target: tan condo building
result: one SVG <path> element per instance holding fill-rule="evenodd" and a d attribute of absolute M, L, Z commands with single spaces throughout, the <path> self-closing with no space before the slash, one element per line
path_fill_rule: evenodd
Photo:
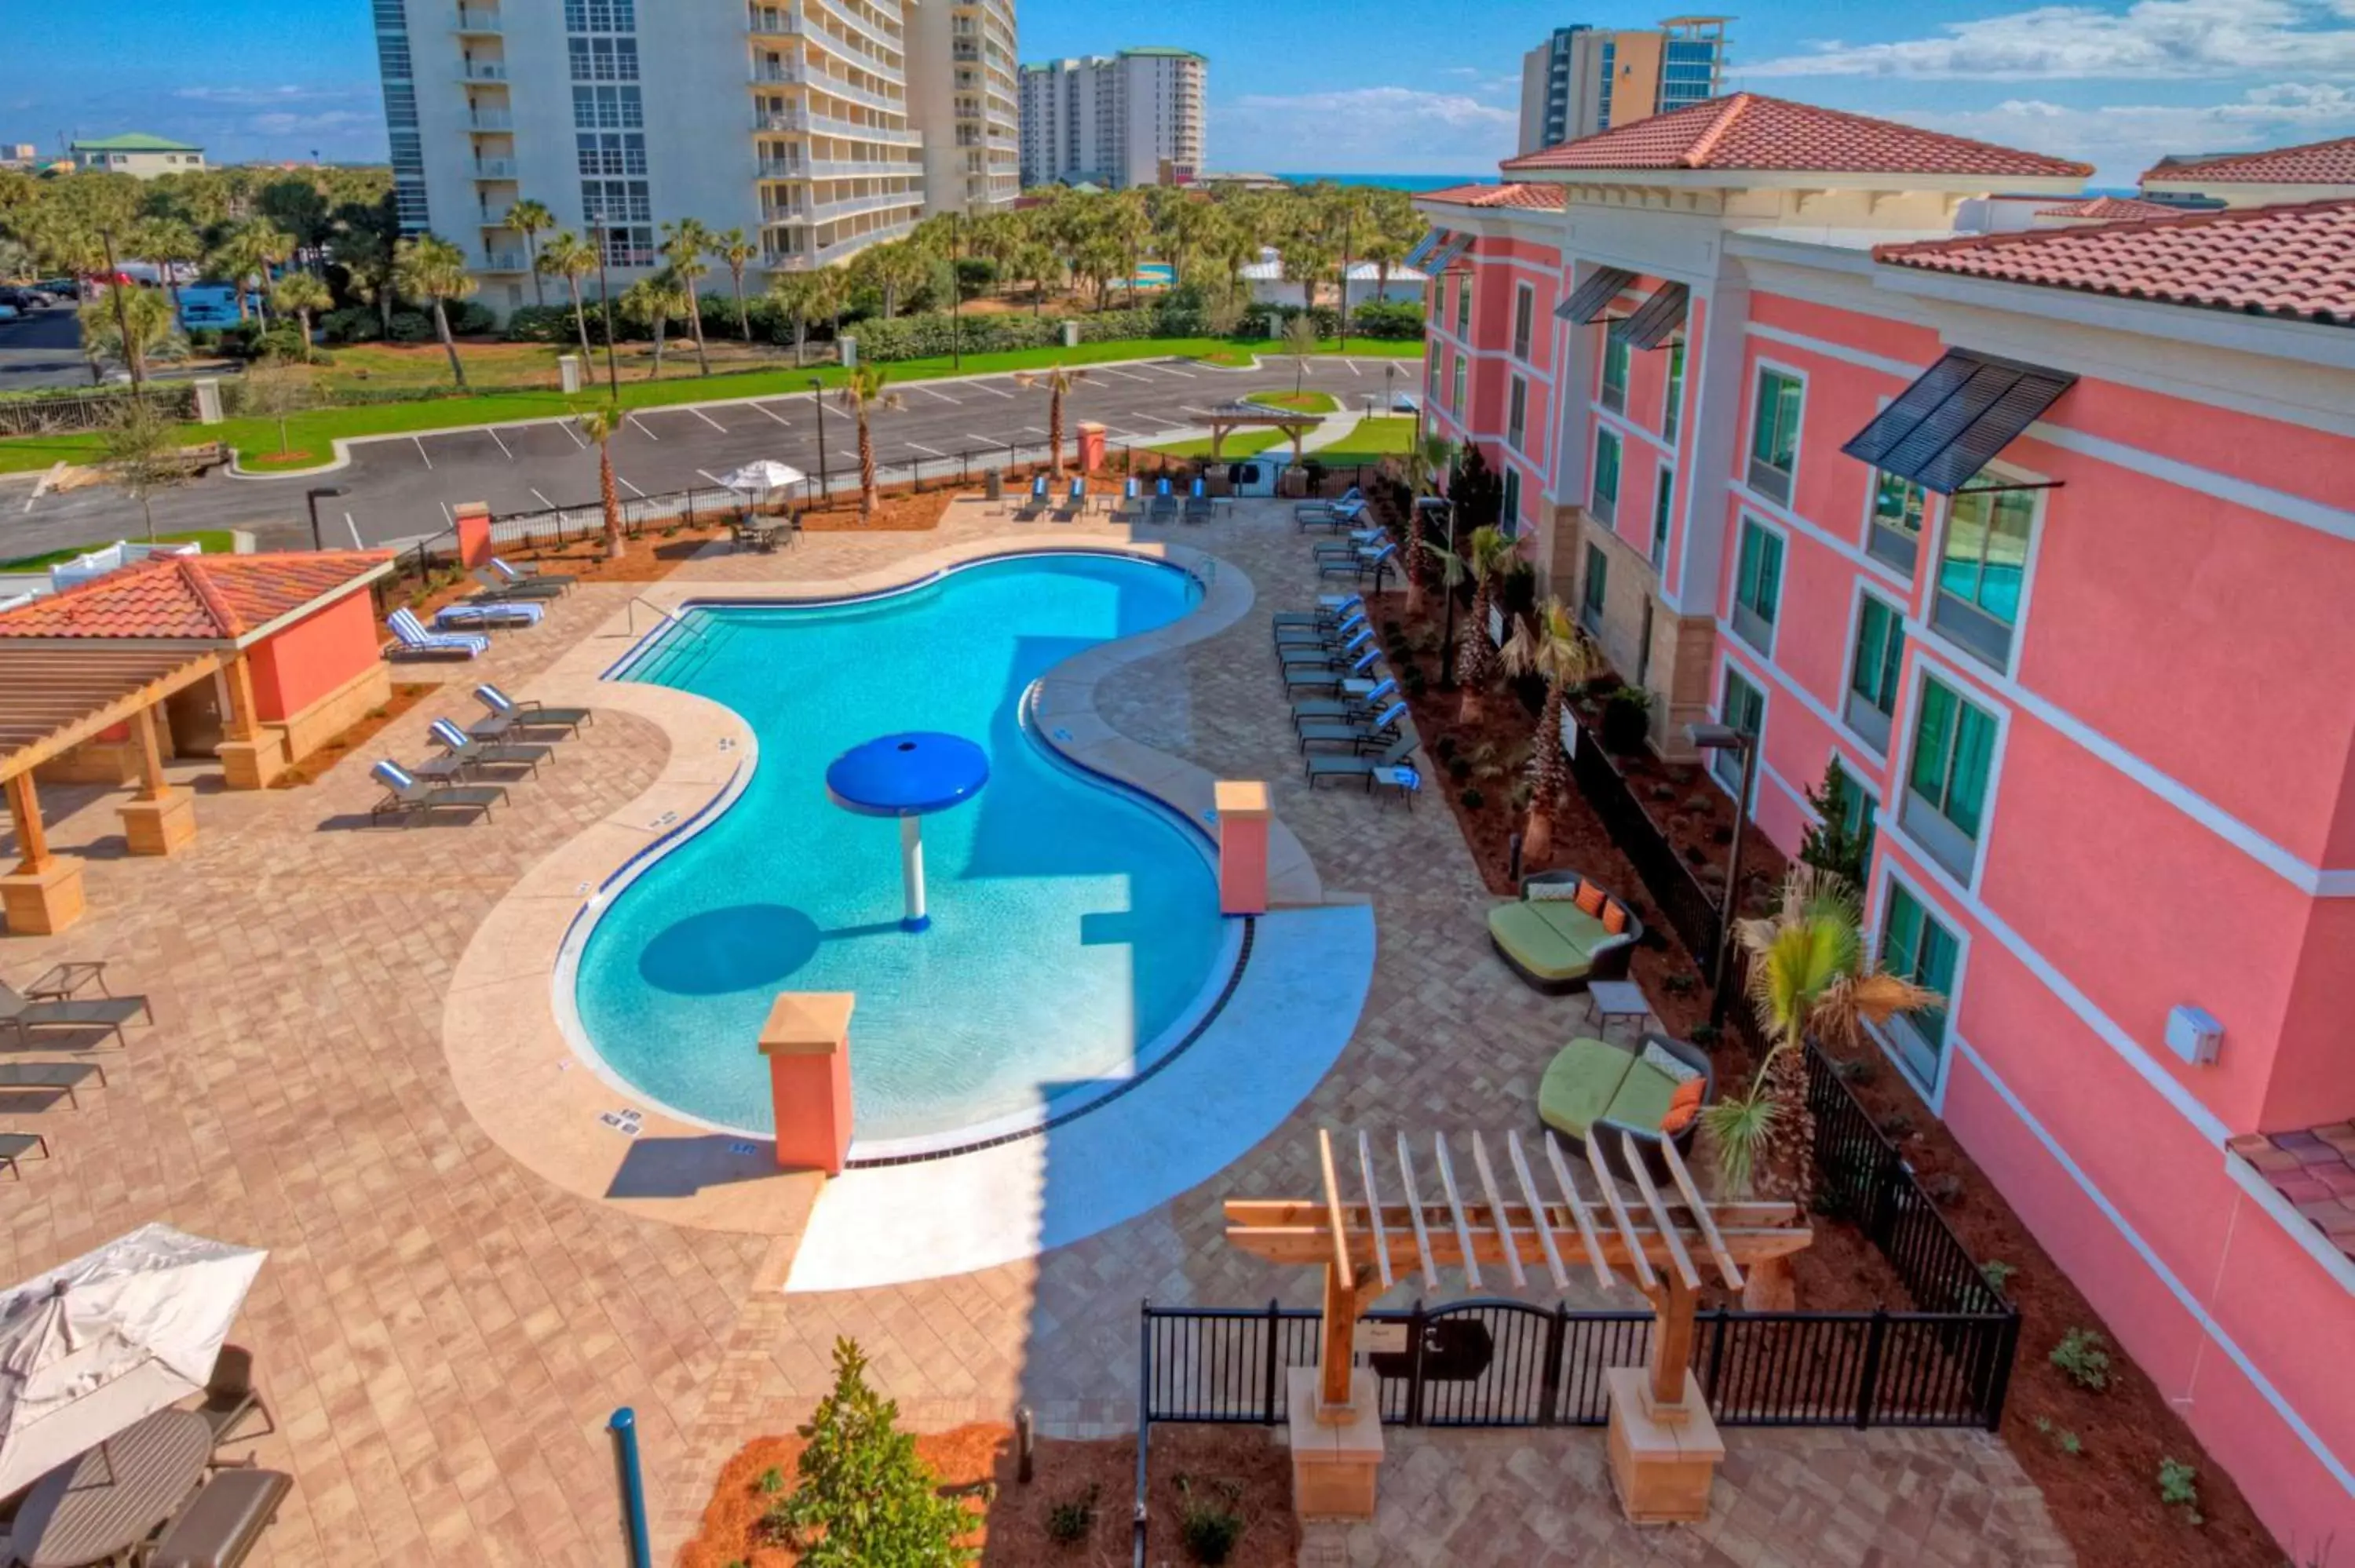
<path fill-rule="evenodd" d="M 1188 50 L 1140 47 L 1108 57 L 1069 58 L 1021 68 L 1021 185 L 1026 188 L 1043 185 L 1092 183 L 1114 188 L 1191 180 L 1203 166 L 1206 58 Z"/>

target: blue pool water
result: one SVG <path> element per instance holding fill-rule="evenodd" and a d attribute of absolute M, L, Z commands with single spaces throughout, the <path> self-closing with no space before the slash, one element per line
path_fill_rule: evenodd
<path fill-rule="evenodd" d="M 1171 264 L 1160 262 L 1140 262 L 1136 270 L 1134 281 L 1140 286 L 1169 286 L 1175 282 L 1175 269 Z"/>
<path fill-rule="evenodd" d="M 593 927 L 578 956 L 575 1005 L 588 1040 L 611 1071 L 647 1097 L 694 1118 L 761 1134 L 773 1130 L 766 1067 L 755 1043 L 774 995 L 782 990 L 856 992 L 851 1045 L 856 1137 L 864 1153 L 897 1153 L 1036 1119 L 1050 1097 L 1069 1104 L 1135 1070 L 1141 1053 L 1198 1012 L 1226 942 L 1210 865 L 1189 830 L 1135 797 L 1075 773 L 1022 729 L 1018 701 L 1032 681 L 1081 649 L 1174 622 L 1192 607 L 1197 586 L 1175 568 L 1133 559 L 1071 555 L 985 563 L 906 594 L 853 606 L 696 609 L 628 674 L 702 694 L 740 713 L 758 736 L 759 766 L 730 809 L 627 885 Z M 825 794 L 826 766 L 851 746 L 900 730 L 941 730 L 975 739 L 989 753 L 992 778 L 978 798 L 923 821 L 932 929 L 902 933 L 897 823 L 841 810 Z"/>

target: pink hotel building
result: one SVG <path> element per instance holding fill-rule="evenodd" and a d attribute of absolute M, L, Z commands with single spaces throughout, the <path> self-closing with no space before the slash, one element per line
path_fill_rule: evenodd
<path fill-rule="evenodd" d="M 1866 916 L 1881 959 L 1945 993 L 1942 1012 L 1893 1025 L 1882 1044 L 2286 1542 L 2355 1542 L 2355 144 L 2354 141 L 2153 173 L 2226 205 L 2197 215 L 2081 196 L 2084 165 L 1768 98 L 1737 94 L 1506 163 L 1509 182 L 1428 194 L 1431 421 L 1503 471 L 1508 514 L 1549 589 L 1573 605 L 1621 673 L 1653 692 L 1654 746 L 1687 757 L 1686 726 L 1720 717 L 1758 736 L 1757 820 L 1788 851 L 1811 818 L 1801 793 L 1836 763 L 1873 828 Z"/>

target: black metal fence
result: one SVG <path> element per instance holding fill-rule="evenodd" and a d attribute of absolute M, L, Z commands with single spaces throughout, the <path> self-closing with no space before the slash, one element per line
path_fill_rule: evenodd
<path fill-rule="evenodd" d="M 1668 927 L 1705 967 L 1716 949 L 1720 927 L 1718 899 L 1680 856 L 1608 753 L 1595 729 L 1582 723 L 1573 708 L 1565 716 L 1580 729 L 1570 764 L 1576 789 L 1593 807 L 1614 842 L 1627 858 Z"/>

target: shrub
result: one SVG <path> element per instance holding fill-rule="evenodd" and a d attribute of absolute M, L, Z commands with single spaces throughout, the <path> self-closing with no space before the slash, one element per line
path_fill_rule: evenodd
<path fill-rule="evenodd" d="M 1601 739 L 1606 749 L 1614 753 L 1632 753 L 1642 748 L 1647 737 L 1651 694 L 1640 686 L 1620 685 L 1614 688 L 1604 701 L 1600 727 Z"/>
<path fill-rule="evenodd" d="M 1049 1511 L 1046 1526 L 1049 1537 L 1056 1543 L 1068 1546 L 1083 1542 L 1092 1531 L 1100 1488 L 1092 1484 L 1082 1495 L 1052 1504 Z"/>
<path fill-rule="evenodd" d="M 1179 1517 L 1180 1537 L 1189 1556 L 1198 1563 L 1214 1565 L 1225 1563 L 1242 1533 L 1245 1523 L 1234 1507 L 1242 1489 L 1231 1480 L 1212 1480 L 1207 1484 L 1215 1494 L 1214 1500 L 1196 1498 L 1191 1478 L 1181 1476 L 1176 1480 L 1180 1496 Z"/>
<path fill-rule="evenodd" d="M 1413 301 L 1367 301 L 1351 313 L 1352 331 L 1369 337 L 1401 341 L 1418 339 L 1423 333 L 1424 318 L 1422 307 Z"/>
<path fill-rule="evenodd" d="M 2064 1455 L 2073 1457 L 2080 1457 L 2083 1452 L 2083 1442 L 2073 1431 L 2059 1428 L 2046 1416 L 2040 1414 L 2034 1418 L 2033 1424 L 2036 1429 L 2049 1439 Z"/>
<path fill-rule="evenodd" d="M 572 310 L 569 303 L 561 305 L 536 305 L 517 307 L 509 313 L 505 329 L 505 337 L 511 342 L 577 345 L 578 339 Z M 598 313 L 590 312 L 588 323 L 593 342 L 602 327 Z"/>
<path fill-rule="evenodd" d="M 392 317 L 387 340 L 394 344 L 413 344 L 436 341 L 436 332 L 432 317 L 427 313 L 412 311 L 397 311 Z"/>
<path fill-rule="evenodd" d="M 317 328 L 324 342 L 331 345 L 372 342 L 378 340 L 383 334 L 382 318 L 375 306 L 357 305 L 328 312 L 317 319 Z"/>
<path fill-rule="evenodd" d="M 797 1462 L 799 1487 L 776 1510 L 802 1549 L 801 1562 L 810 1568 L 851 1568 L 878 1562 L 923 1568 L 964 1563 L 970 1555 L 955 1543 L 972 1523 L 961 1505 L 935 1495 L 936 1478 L 915 1455 L 913 1437 L 896 1429 L 897 1405 L 875 1393 L 864 1377 L 868 1361 L 854 1341 L 839 1338 L 834 1346 L 835 1384 L 800 1434 L 808 1441 Z"/>
<path fill-rule="evenodd" d="M 2105 1339 L 2100 1333 L 2079 1327 L 2070 1328 L 2050 1355 L 2051 1363 L 2063 1372 L 2078 1386 L 2096 1393 L 2108 1387 L 2111 1359 L 2107 1353 Z"/>
<path fill-rule="evenodd" d="M 1486 798 L 1482 791 L 1476 787 L 1467 787 L 1459 792 L 1458 802 L 1465 810 L 1476 811 L 1482 809 L 1486 802 Z"/>
<path fill-rule="evenodd" d="M 2170 1457 L 2164 1457 L 2158 1468 L 2157 1481 L 2162 1504 L 2183 1509 L 2190 1523 L 2198 1524 L 2204 1522 L 2199 1510 L 2198 1474 L 2196 1467 Z"/>
<path fill-rule="evenodd" d="M 2001 1259 L 1990 1259 L 1981 1266 L 1981 1272 L 1990 1287 L 2000 1293 L 2005 1289 L 2009 1282 L 2017 1273 L 2017 1266 Z"/>
<path fill-rule="evenodd" d="M 773 1466 L 763 1470 L 758 1479 L 759 1489 L 765 1495 L 773 1496 L 782 1491 L 784 1486 L 784 1478 L 782 1471 L 779 1467 Z"/>
<path fill-rule="evenodd" d="M 485 334 L 496 331 L 497 323 L 495 313 L 487 307 L 474 300 L 450 301 L 445 306 L 445 312 L 453 335 L 467 336 Z"/>

